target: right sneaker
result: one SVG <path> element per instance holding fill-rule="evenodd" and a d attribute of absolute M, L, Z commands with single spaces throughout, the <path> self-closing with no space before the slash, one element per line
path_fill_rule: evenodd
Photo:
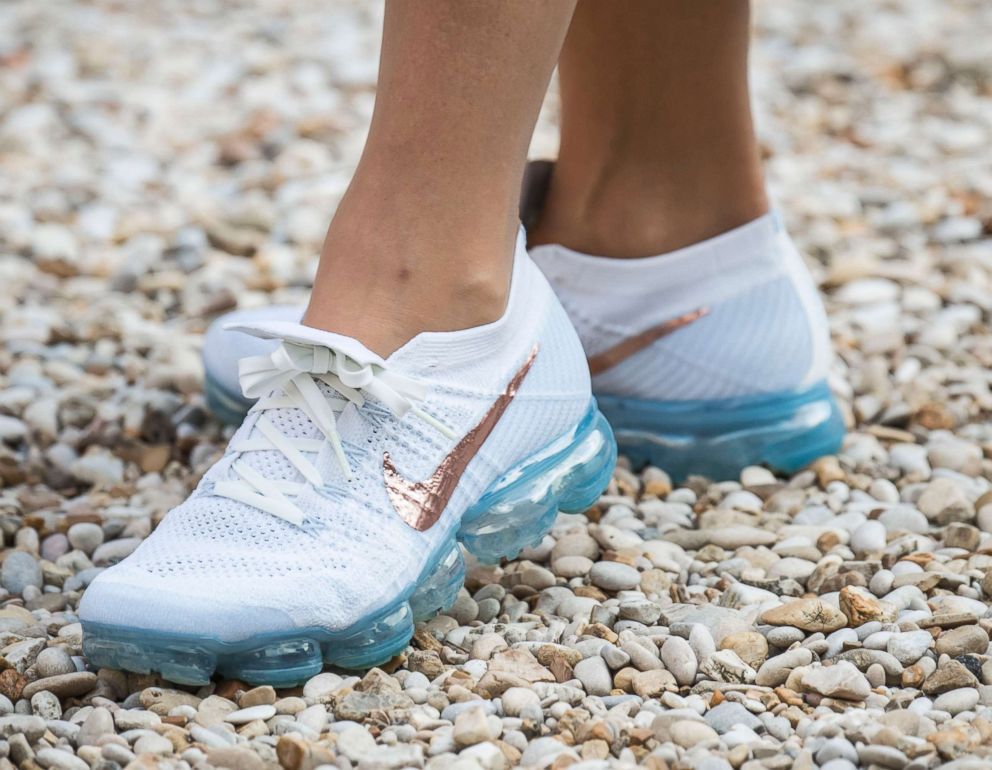
<path fill-rule="evenodd" d="M 580 253 L 557 244 L 533 246 L 529 253 L 548 278 L 578 332 L 588 358 L 597 400 L 614 430 L 621 451 L 637 467 L 651 463 L 679 479 L 694 473 L 716 479 L 736 478 L 746 465 L 764 465 L 788 474 L 840 448 L 846 428 L 827 381 L 832 352 L 826 313 L 811 274 L 775 212 L 718 236 L 666 254 L 636 259 L 606 258 Z M 530 225 L 538 217 L 551 170 L 550 164 L 533 164 L 523 198 L 523 220 Z"/>
<path fill-rule="evenodd" d="M 522 236 L 517 244 L 507 309 L 499 321 L 460 331 L 420 333 L 384 360 L 355 339 L 285 320 L 239 324 L 237 330 L 268 341 L 268 351 L 240 361 L 240 382 L 247 395 L 257 399 L 223 456 L 206 474 L 188 500 L 173 510 L 132 555 L 99 574 L 84 592 L 79 609 L 85 652 L 92 666 L 158 673 L 175 682 L 204 685 L 215 671 L 252 684 L 295 685 L 318 673 L 326 662 L 344 668 L 364 668 L 383 663 L 406 647 L 416 622 L 453 603 L 464 578 L 463 549 L 491 563 L 541 541 L 560 511 L 581 512 L 594 504 L 609 482 L 617 455 L 612 433 L 593 400 L 581 343 L 545 278 L 527 256 Z"/>

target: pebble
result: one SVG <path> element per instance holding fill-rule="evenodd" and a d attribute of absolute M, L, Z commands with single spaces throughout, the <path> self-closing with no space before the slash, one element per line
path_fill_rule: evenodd
<path fill-rule="evenodd" d="M 887 532 L 884 524 L 879 521 L 868 521 L 855 529 L 851 536 L 850 545 L 855 554 L 868 554 L 882 551 L 886 545 Z"/>
<path fill-rule="evenodd" d="M 978 704 L 981 696 L 978 690 L 971 688 L 961 688 L 948 691 L 940 695 L 934 700 L 933 708 L 939 711 L 945 711 L 949 713 L 953 716 L 961 712 L 974 709 Z"/>
<path fill-rule="evenodd" d="M 35 662 L 35 671 L 40 679 L 74 673 L 76 669 L 71 657 L 64 647 L 57 646 L 46 648 L 39 653 Z"/>
<path fill-rule="evenodd" d="M 482 708 L 475 707 L 464 711 L 455 718 L 453 736 L 456 745 L 463 747 L 470 746 L 491 740 L 495 737 L 486 714 Z"/>
<path fill-rule="evenodd" d="M 762 723 L 758 718 L 739 703 L 725 701 L 707 711 L 704 717 L 708 725 L 721 735 L 738 725 L 742 725 L 755 730 L 761 727 Z"/>
<path fill-rule="evenodd" d="M 847 619 L 839 609 L 817 598 L 795 600 L 765 611 L 760 618 L 761 622 L 778 626 L 788 626 L 811 632 L 828 632 L 836 630 L 847 625 Z"/>
<path fill-rule="evenodd" d="M 660 649 L 660 657 L 666 668 L 675 678 L 679 685 L 685 686 L 694 684 L 698 665 L 695 654 L 688 642 L 682 638 L 673 636 L 668 638 Z"/>
<path fill-rule="evenodd" d="M 82 725 L 77 737 L 78 746 L 93 745 L 99 745 L 100 738 L 115 732 L 114 717 L 106 707 L 95 707 L 88 715 Z"/>
<path fill-rule="evenodd" d="M 2 567 L 0 567 L 0 585 L 12 594 L 21 595 L 27 587 L 41 588 L 43 583 L 43 576 L 41 567 L 37 560 L 30 554 L 23 551 L 10 551 L 3 560 Z"/>
<path fill-rule="evenodd" d="M 80 522 L 70 527 L 67 533 L 68 542 L 72 547 L 77 549 L 88 555 L 93 553 L 104 541 L 104 531 L 99 525 L 89 522 Z"/>
<path fill-rule="evenodd" d="M 134 750 L 136 754 L 170 755 L 173 751 L 172 742 L 163 736 L 150 733 L 140 736 L 134 744 Z"/>
<path fill-rule="evenodd" d="M 52 748 L 42 748 L 36 754 L 37 762 L 44 767 L 54 770 L 90 770 L 89 764 L 83 760 L 64 750 Z"/>
<path fill-rule="evenodd" d="M 886 650 L 905 666 L 910 665 L 920 659 L 923 655 L 933 645 L 933 637 L 929 632 L 920 630 L 894 634 L 887 640 Z"/>
<path fill-rule="evenodd" d="M 636 569 L 627 565 L 616 562 L 597 562 L 592 568 L 589 573 L 590 580 L 594 585 L 607 591 L 614 592 L 634 589 L 640 585 L 640 575 Z"/>
<path fill-rule="evenodd" d="M 962 655 L 971 654 L 986 655 L 989 645 L 989 635 L 982 627 L 975 625 L 949 629 L 942 632 L 936 642 L 936 649 L 939 654 L 945 654 L 955 658 Z"/>
<path fill-rule="evenodd" d="M 870 693 L 870 686 L 864 675 L 851 663 L 844 661 L 839 661 L 831 665 L 814 667 L 806 670 L 801 679 L 802 685 L 809 690 L 825 696 L 857 701 L 864 700 Z"/>
<path fill-rule="evenodd" d="M 525 709 L 538 707 L 540 702 L 540 697 L 530 689 L 522 687 L 511 687 L 506 690 L 501 697 L 504 715 L 511 717 L 519 717 Z"/>
<path fill-rule="evenodd" d="M 60 698 L 64 698 L 82 695 L 90 691 L 96 686 L 97 680 L 96 674 L 89 672 L 74 672 L 39 679 L 26 685 L 22 693 L 23 697 L 30 698 L 35 692 L 48 691 Z"/>
<path fill-rule="evenodd" d="M 588 694 L 601 696 L 609 694 L 612 687 L 612 678 L 605 661 L 599 655 L 580 660 L 574 667 L 574 675 L 582 684 Z"/>
<path fill-rule="evenodd" d="M 685 748 L 691 748 L 709 742 L 716 742 L 719 737 L 716 731 L 706 723 L 690 720 L 682 720 L 672 723 L 670 730 L 672 739 L 676 744 Z"/>
<path fill-rule="evenodd" d="M 224 717 L 224 721 L 237 725 L 246 724 L 256 720 L 267 720 L 275 716 L 276 710 L 273 705 L 263 704 L 230 712 Z"/>
<path fill-rule="evenodd" d="M 375 738 L 363 727 L 356 725 L 343 730 L 338 734 L 335 746 L 337 751 L 351 761 L 356 763 L 373 751 L 376 747 Z"/>

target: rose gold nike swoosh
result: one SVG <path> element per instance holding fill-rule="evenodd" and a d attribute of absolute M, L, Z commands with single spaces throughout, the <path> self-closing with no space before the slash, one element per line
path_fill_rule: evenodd
<path fill-rule="evenodd" d="M 467 433 L 437 467 L 431 476 L 424 481 L 410 482 L 397 469 L 388 452 L 383 455 L 383 470 L 386 487 L 390 500 L 395 510 L 408 525 L 419 531 L 425 531 L 436 523 L 445 509 L 464 471 L 494 428 L 515 396 L 536 357 L 538 350 L 536 344 L 521 367 L 509 382 L 479 423 Z"/>
<path fill-rule="evenodd" d="M 622 341 L 616 345 L 597 355 L 589 357 L 588 363 L 591 374 L 596 375 L 614 367 L 623 361 L 644 349 L 659 339 L 672 333 L 692 323 L 710 313 L 708 308 L 703 307 L 659 324 Z"/>

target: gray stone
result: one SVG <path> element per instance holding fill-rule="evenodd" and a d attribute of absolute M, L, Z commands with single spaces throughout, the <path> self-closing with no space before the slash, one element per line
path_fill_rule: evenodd
<path fill-rule="evenodd" d="M 97 524 L 90 522 L 80 522 L 70 527 L 67 533 L 67 538 L 72 547 L 77 549 L 89 555 L 104 542 L 104 533 L 102 528 Z"/>
<path fill-rule="evenodd" d="M 952 716 L 964 711 L 973 710 L 978 704 L 981 696 L 977 689 L 969 687 L 964 687 L 945 692 L 934 699 L 933 706 L 934 710 L 949 712 Z"/>
<path fill-rule="evenodd" d="M 356 763 L 375 749 L 376 745 L 374 737 L 363 727 L 355 725 L 339 733 L 335 747 L 338 753 L 342 754 L 351 761 Z"/>
<path fill-rule="evenodd" d="M 863 700 L 869 696 L 871 692 L 870 684 L 862 673 L 851 663 L 844 661 L 839 661 L 832 665 L 813 667 L 806 670 L 801 679 L 802 686 L 808 690 L 828 697 L 859 701 Z"/>
<path fill-rule="evenodd" d="M 612 687 L 612 677 L 604 659 L 598 655 L 586 658 L 578 662 L 573 669 L 575 677 L 582 683 L 587 693 L 600 696 L 608 695 Z"/>
<path fill-rule="evenodd" d="M 673 674 L 679 685 L 686 686 L 694 684 L 698 666 L 695 654 L 687 641 L 679 637 L 674 636 L 668 638 L 660 648 L 660 657 L 667 670 Z"/>
<path fill-rule="evenodd" d="M 75 673 L 76 669 L 68 652 L 62 647 L 48 647 L 40 652 L 35 662 L 35 669 L 39 678 L 53 677 L 65 674 Z"/>
<path fill-rule="evenodd" d="M 889 639 L 886 645 L 886 650 L 892 655 L 904 666 L 911 665 L 920 659 L 933 644 L 933 637 L 928 631 L 920 630 L 893 634 Z"/>
<path fill-rule="evenodd" d="M 589 573 L 590 582 L 603 590 L 613 592 L 637 588 L 640 584 L 640 573 L 633 567 L 617 562 L 596 562 Z"/>
<path fill-rule="evenodd" d="M 808 648 L 799 647 L 788 651 L 765 661 L 758 670 L 755 683 L 762 686 L 776 687 L 784 683 L 793 669 L 811 664 L 813 656 Z"/>
<path fill-rule="evenodd" d="M 41 566 L 34 556 L 26 552 L 14 550 L 7 554 L 0 569 L 0 585 L 12 594 L 19 595 L 29 586 L 41 588 L 43 584 L 43 576 Z"/>
<path fill-rule="evenodd" d="M 16 733 L 24 734 L 32 744 L 44 734 L 46 727 L 44 719 L 35 715 L 13 714 L 8 716 L 0 717 L 0 737 L 9 738 Z"/>
<path fill-rule="evenodd" d="M 46 691 L 36 693 L 30 698 L 32 713 L 46 720 L 57 720 L 61 718 L 62 714 L 62 709 L 59 699 L 53 693 Z"/>
<path fill-rule="evenodd" d="M 83 723 L 77 738 L 77 745 L 81 746 L 92 745 L 98 745 L 98 739 L 102 736 L 116 732 L 113 716 L 107 708 L 97 707 L 92 710 Z"/>
<path fill-rule="evenodd" d="M 42 748 L 37 753 L 37 757 L 38 763 L 50 770 L 90 770 L 89 764 L 82 759 L 65 750 L 53 748 Z"/>
<path fill-rule="evenodd" d="M 743 705 L 729 701 L 724 701 L 705 713 L 704 718 L 709 725 L 721 735 L 739 724 L 757 730 L 762 724 L 759 718 L 746 709 Z"/>

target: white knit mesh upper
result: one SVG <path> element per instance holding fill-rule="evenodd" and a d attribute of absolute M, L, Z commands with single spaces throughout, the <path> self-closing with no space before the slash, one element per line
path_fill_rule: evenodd
<path fill-rule="evenodd" d="M 606 259 L 580 254 L 558 246 L 540 246 L 531 251 L 535 262 L 544 270 L 570 316 L 589 355 L 596 355 L 654 326 L 703 307 L 708 314 L 662 338 L 593 379 L 594 393 L 654 400 L 717 399 L 773 393 L 804 387 L 826 376 L 830 353 L 829 332 L 821 299 L 799 254 L 772 214 L 716 238 L 660 257 L 628 260 Z"/>
<path fill-rule="evenodd" d="M 360 409 L 351 403 L 336 419 L 353 476 L 348 482 L 327 443 L 313 462 L 325 483 L 322 489 L 309 488 L 294 500 L 307 516 L 301 527 L 242 503 L 210 494 L 213 483 L 230 477 L 231 452 L 207 473 L 193 496 L 173 511 L 131 557 L 99 576 L 86 592 L 81 609 L 83 620 L 210 634 L 226 640 L 283 628 L 288 624 L 341 629 L 390 602 L 397 592 L 418 578 L 426 562 L 454 532 L 463 513 L 498 476 L 575 425 L 585 413 L 591 396 L 584 356 L 575 333 L 542 275 L 519 247 L 509 306 L 502 321 L 462 332 L 421 334 L 388 359 L 391 370 L 429 382 L 432 388 L 420 407 L 454 431 L 452 440 L 410 411 L 400 420 L 371 398 Z M 537 343 L 540 349 L 515 398 L 464 474 L 440 522 L 425 532 L 414 531 L 391 507 L 383 477 L 382 455 L 387 450 L 401 473 L 412 481 L 427 478 L 464 434 L 477 424 Z M 248 451 L 241 457 L 270 479 L 302 480 L 297 471 L 278 451 Z M 299 409 L 267 410 L 266 414 L 284 435 L 315 438 L 320 434 Z M 251 415 L 231 443 L 251 434 L 255 417 Z"/>

